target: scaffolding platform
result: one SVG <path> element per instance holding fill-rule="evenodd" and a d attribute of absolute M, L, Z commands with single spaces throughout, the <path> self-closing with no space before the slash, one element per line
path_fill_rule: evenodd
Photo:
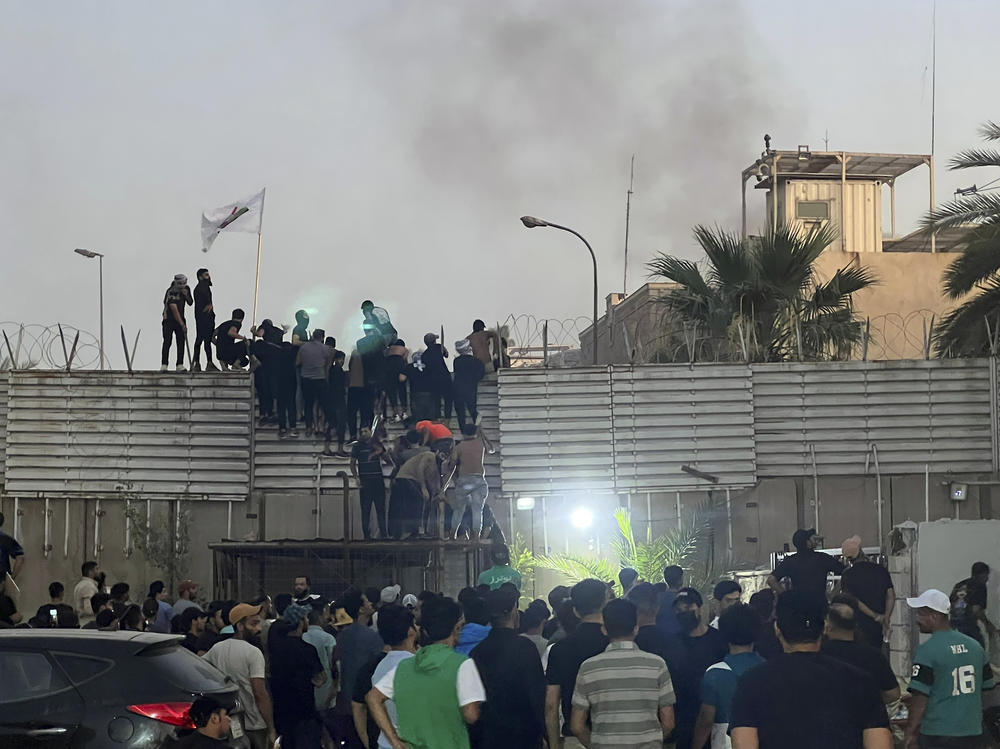
<path fill-rule="evenodd" d="M 250 601 L 265 593 L 273 596 L 283 592 L 291 593 L 294 577 L 309 576 L 313 592 L 332 598 L 339 596 L 350 586 L 382 588 L 395 583 L 402 586 L 404 594 L 430 590 L 454 596 L 464 587 L 475 585 L 479 574 L 487 563 L 490 541 L 449 541 L 432 538 L 398 540 L 288 539 L 261 541 L 222 541 L 208 544 L 213 556 L 214 591 L 222 599 Z"/>

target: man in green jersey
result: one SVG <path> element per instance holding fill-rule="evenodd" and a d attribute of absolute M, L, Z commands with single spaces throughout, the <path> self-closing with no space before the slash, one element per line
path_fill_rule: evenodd
<path fill-rule="evenodd" d="M 496 544 L 491 550 L 490 555 L 493 566 L 480 574 L 477 582 L 481 585 L 489 585 L 492 591 L 499 589 L 505 582 L 513 583 L 520 591 L 522 582 L 520 573 L 510 566 L 510 554 L 506 545 Z"/>
<path fill-rule="evenodd" d="M 913 696 L 909 709 L 909 719 L 906 730 L 905 748 L 925 749 L 978 749 L 982 746 L 983 690 L 994 688 L 994 679 L 984 650 L 975 640 L 953 629 L 949 618 L 950 604 L 949 597 L 939 590 L 929 589 L 917 598 L 907 598 L 907 604 L 916 611 L 917 622 L 921 632 L 932 636 L 917 648 L 909 688 Z"/>

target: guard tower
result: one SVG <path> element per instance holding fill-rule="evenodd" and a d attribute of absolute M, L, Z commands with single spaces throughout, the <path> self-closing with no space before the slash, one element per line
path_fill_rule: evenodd
<path fill-rule="evenodd" d="M 886 252 L 936 252 L 935 237 L 918 231 L 901 238 L 896 237 L 895 182 L 900 176 L 925 164 L 929 169 L 929 207 L 934 207 L 934 179 L 933 156 L 924 154 L 896 154 L 849 152 L 811 152 L 808 145 L 799 145 L 797 151 L 781 151 L 770 148 L 770 136 L 765 135 L 765 148 L 759 159 L 742 171 L 742 235 L 747 237 L 747 220 L 746 185 L 749 180 L 756 179 L 755 189 L 767 190 L 766 199 L 767 223 L 772 228 L 781 223 L 806 229 L 829 224 L 837 229 L 841 251 L 857 253 Z M 889 235 L 884 235 L 882 220 L 882 191 L 887 184 L 889 191 L 891 224 Z"/>

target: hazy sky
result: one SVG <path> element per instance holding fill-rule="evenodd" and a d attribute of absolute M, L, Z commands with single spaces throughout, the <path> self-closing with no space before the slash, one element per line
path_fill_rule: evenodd
<path fill-rule="evenodd" d="M 159 353 L 161 300 L 173 273 L 212 268 L 218 312 L 252 305 L 256 236 L 224 233 L 207 256 L 200 251 L 199 213 L 266 188 L 259 316 L 288 323 L 299 306 L 316 310 L 312 319 L 345 344 L 360 335 L 360 301 L 369 297 L 387 308 L 408 344 L 444 324 L 447 344 L 467 333 L 475 316 L 491 323 L 516 313 L 561 319 L 590 314 L 590 266 L 586 250 L 574 237 L 551 229 L 525 230 L 517 218 L 526 213 L 573 226 L 592 241 L 600 264 L 601 297 L 621 289 L 625 194 L 630 154 L 636 153 L 629 287 L 644 282 L 643 263 L 659 250 L 695 257 L 690 228 L 700 222 L 738 227 L 740 171 L 760 153 L 764 131 L 779 149 L 807 143 L 819 151 L 828 130 L 831 149 L 923 153 L 930 148 L 931 0 L 696 2 L 595 0 L 184 2 L 0 0 L 0 250 L 3 254 L 0 320 L 39 323 L 70 322 L 97 333 L 97 265 L 71 253 L 78 245 L 105 252 L 105 306 L 109 357 L 123 367 L 117 325 L 141 331 L 139 362 L 153 367 Z M 940 161 L 976 140 L 979 123 L 997 117 L 994 55 L 1000 5 L 996 0 L 951 0 L 938 3 L 937 148 Z M 926 170 L 920 170 L 900 189 L 900 230 L 912 228 L 926 202 Z M 982 178 L 940 170 L 938 198 Z M 758 194 L 750 225 L 761 223 Z"/>

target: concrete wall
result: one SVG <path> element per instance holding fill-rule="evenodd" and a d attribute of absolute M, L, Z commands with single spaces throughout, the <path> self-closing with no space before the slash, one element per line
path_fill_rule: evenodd
<path fill-rule="evenodd" d="M 69 500 L 69 535 L 66 544 L 66 500 L 49 501 L 49 554 L 45 556 L 45 501 L 41 499 L 22 499 L 16 504 L 19 515 L 17 538 L 25 550 L 26 563 L 17 582 L 22 591 L 20 610 L 29 617 L 47 599 L 47 585 L 54 580 L 66 585 L 68 599 L 80 577 L 80 567 L 84 561 L 97 560 L 106 574 L 108 586 L 121 580 L 131 585 L 131 599 L 141 602 L 151 581 L 161 579 L 170 584 L 164 571 L 148 563 L 138 539 L 133 538 L 131 551 L 126 550 L 125 519 L 122 501 L 101 501 L 97 550 L 95 554 L 95 524 L 98 520 L 95 500 Z M 180 562 L 183 575 L 200 582 L 204 599 L 210 601 L 212 590 L 212 557 L 207 543 L 221 539 L 226 535 L 228 502 L 199 501 L 182 503 L 182 509 L 190 512 L 190 521 L 186 524 L 190 553 Z M 152 525 L 155 533 L 174 537 L 174 508 L 166 501 L 153 501 L 151 505 Z M 255 521 L 246 517 L 248 504 L 233 502 L 232 507 L 232 535 L 237 538 L 256 534 Z M 15 501 L 4 497 L 0 502 L 0 509 L 6 517 L 4 532 L 14 534 Z"/>

